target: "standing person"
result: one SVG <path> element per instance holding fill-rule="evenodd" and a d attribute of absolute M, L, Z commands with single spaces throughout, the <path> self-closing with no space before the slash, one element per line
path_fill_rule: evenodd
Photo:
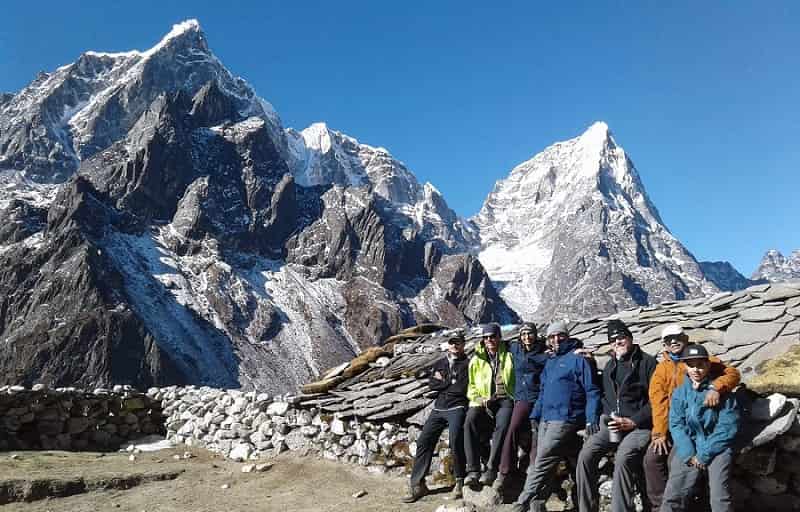
<path fill-rule="evenodd" d="M 532 464 L 535 460 L 537 441 L 537 432 L 529 429 L 530 422 L 529 417 L 531 410 L 539 395 L 540 383 L 540 375 L 549 356 L 545 351 L 545 346 L 537 338 L 538 333 L 535 324 L 526 322 L 519 329 L 519 343 L 511 342 L 509 346 L 509 350 L 513 356 L 515 379 L 515 401 L 509 427 L 503 445 L 498 476 L 494 483 L 493 488 L 498 492 L 502 492 L 505 479 L 515 465 L 518 447 L 525 444 L 520 442 L 525 437 L 530 437 L 528 462 Z"/>
<path fill-rule="evenodd" d="M 501 330 L 498 323 L 482 324 L 482 339 L 469 363 L 469 381 L 467 395 L 469 402 L 465 423 L 465 446 L 467 473 L 464 483 L 470 486 L 479 484 L 492 485 L 497 475 L 502 445 L 512 415 L 515 382 L 513 359 L 501 337 Z M 480 467 L 481 441 L 491 435 L 490 450 L 485 470 L 479 479 Z"/>
<path fill-rule="evenodd" d="M 663 358 L 656 368 L 650 383 L 649 391 L 653 424 L 650 447 L 644 456 L 644 469 L 646 480 L 648 497 L 653 511 L 660 509 L 668 475 L 668 460 L 670 456 L 672 442 L 669 430 L 669 415 L 670 401 L 676 388 L 682 384 L 686 375 L 686 366 L 680 358 L 687 345 L 689 339 L 680 325 L 672 324 L 663 328 L 661 336 L 664 347 Z M 704 401 L 704 406 L 713 407 L 718 405 L 722 396 L 732 391 L 740 383 L 740 373 L 736 368 L 726 365 L 718 358 L 709 355 L 710 367 L 708 377 L 710 381 Z"/>
<path fill-rule="evenodd" d="M 600 422 L 600 431 L 587 439 L 579 455 L 576 482 L 580 512 L 597 512 L 599 505 L 599 460 L 611 450 L 615 450 L 611 505 L 611 512 L 635 512 L 634 497 L 636 484 L 642 480 L 641 473 L 642 458 L 650 440 L 652 421 L 648 390 L 650 381 L 657 363 L 655 358 L 647 354 L 634 344 L 632 333 L 621 320 L 611 320 L 608 324 L 608 340 L 612 343 L 613 357 L 605 366 L 602 377 L 603 405 L 603 415 Z"/>
<path fill-rule="evenodd" d="M 547 343 L 555 352 L 548 360 L 541 375 L 540 391 L 530 416 L 533 431 L 538 431 L 537 451 L 535 461 L 529 466 L 524 488 L 514 505 L 514 512 L 524 512 L 530 506 L 530 510 L 545 511 L 544 505 L 550 491 L 550 483 L 559 462 L 576 451 L 577 432 L 584 427 L 590 432 L 599 431 L 600 392 L 595 383 L 594 368 L 587 358 L 574 352 L 581 343 L 569 337 L 566 325 L 562 322 L 553 322 L 547 328 Z"/>
<path fill-rule="evenodd" d="M 684 349 L 681 359 L 685 366 L 688 377 L 673 393 L 669 413 L 669 429 L 675 444 L 675 453 L 670 465 L 669 476 L 660 510 L 666 512 L 687 511 L 691 494 L 688 490 L 694 488 L 702 473 L 707 473 L 712 512 L 733 512 L 730 486 L 733 452 L 732 448 L 738 429 L 740 418 L 735 398 L 732 393 L 726 393 L 715 407 L 706 404 L 711 386 L 709 374 L 712 363 L 705 348 L 701 345 L 691 344 Z"/>
<path fill-rule="evenodd" d="M 426 421 L 419 437 L 410 479 L 410 493 L 401 500 L 406 503 L 413 503 L 429 492 L 425 482 L 425 477 L 429 471 L 435 447 L 445 427 L 449 428 L 449 443 L 453 458 L 456 482 L 451 495 L 455 499 L 461 499 L 465 470 L 465 460 L 463 438 L 463 426 L 468 404 L 467 396 L 468 376 L 468 359 L 464 353 L 465 341 L 462 335 L 449 337 L 447 357 L 441 359 L 434 365 L 428 385 L 431 389 L 439 391 L 433 410 Z"/>

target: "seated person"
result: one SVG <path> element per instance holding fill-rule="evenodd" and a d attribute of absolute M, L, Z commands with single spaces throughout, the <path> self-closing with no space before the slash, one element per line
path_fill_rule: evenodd
<path fill-rule="evenodd" d="M 511 342 L 508 347 L 514 358 L 515 384 L 515 399 L 513 411 L 509 427 L 504 442 L 502 451 L 498 477 L 493 486 L 496 491 L 502 492 L 506 475 L 510 473 L 516 463 L 517 450 L 521 446 L 525 446 L 528 450 L 528 460 L 530 464 L 535 460 L 537 431 L 531 432 L 529 416 L 532 408 L 539 394 L 540 382 L 540 375 L 549 356 L 545 351 L 545 345 L 537 340 L 537 329 L 535 324 L 526 322 L 519 328 L 519 342 Z"/>
<path fill-rule="evenodd" d="M 644 465 L 647 487 L 647 493 L 652 509 L 657 511 L 660 507 L 668 476 L 668 460 L 670 456 L 672 443 L 668 428 L 669 422 L 669 406 L 674 390 L 684 382 L 687 368 L 680 358 L 688 343 L 689 339 L 680 325 L 672 324 L 663 328 L 661 335 L 664 350 L 661 362 L 657 366 L 650 383 L 649 394 L 652 411 L 653 426 L 650 446 L 644 457 Z M 710 384 L 704 402 L 706 406 L 713 407 L 719 404 L 721 396 L 730 392 L 740 383 L 740 373 L 736 368 L 726 365 L 718 358 L 710 356 L 709 360 L 711 364 L 709 372 Z"/>
<path fill-rule="evenodd" d="M 538 431 L 536 458 L 529 466 L 524 488 L 513 507 L 514 512 L 523 512 L 527 510 L 544 511 L 544 504 L 550 492 L 550 485 L 559 462 L 576 452 L 577 432 L 585 426 L 588 431 L 597 431 L 600 408 L 600 392 L 595 383 L 595 372 L 593 366 L 587 358 L 575 352 L 580 342 L 569 337 L 566 325 L 562 322 L 553 322 L 547 329 L 547 343 L 555 352 L 547 361 L 541 376 L 540 392 L 531 413 L 532 431 Z"/>
<path fill-rule="evenodd" d="M 613 350 L 613 356 L 605 366 L 602 377 L 603 416 L 600 422 L 600 430 L 589 437 L 580 452 L 576 474 L 576 485 L 580 512 L 596 512 L 599 508 L 599 461 L 611 450 L 615 451 L 611 503 L 611 512 L 624 512 L 635 510 L 634 500 L 636 484 L 643 479 L 641 473 L 642 459 L 650 440 L 652 423 L 648 389 L 657 361 L 634 343 L 632 333 L 621 320 L 611 320 L 608 324 L 607 336 Z"/>
<path fill-rule="evenodd" d="M 464 351 L 465 341 L 461 335 L 448 338 L 448 350 L 447 357 L 441 359 L 434 365 L 428 386 L 439 393 L 434 403 L 434 407 L 426 421 L 417 442 L 417 446 L 410 479 L 410 494 L 402 498 L 405 503 L 413 503 L 429 492 L 424 480 L 429 471 L 435 447 L 445 427 L 449 428 L 449 444 L 451 449 L 456 480 L 452 493 L 453 499 L 461 499 L 465 470 L 465 460 L 463 440 L 463 426 L 467 408 L 468 360 Z"/>
<path fill-rule="evenodd" d="M 675 445 L 675 454 L 670 463 L 669 476 L 660 511 L 686 511 L 692 494 L 686 491 L 694 488 L 702 473 L 707 473 L 712 512 L 730 512 L 734 510 L 730 489 L 734 439 L 737 433 L 740 419 L 735 397 L 732 393 L 725 394 L 717 406 L 706 405 L 707 395 L 711 385 L 709 373 L 712 364 L 705 348 L 701 345 L 691 344 L 685 348 L 680 360 L 685 364 L 688 379 L 673 392 L 669 413 L 669 429 Z"/>
<path fill-rule="evenodd" d="M 464 443 L 467 475 L 463 484 L 473 486 L 478 484 L 491 485 L 497 476 L 502 445 L 512 415 L 515 380 L 512 357 L 501 338 L 501 330 L 499 324 L 492 323 L 481 326 L 482 339 L 469 363 L 469 379 L 467 395 L 470 402 L 465 423 Z M 479 479 L 482 443 L 490 434 L 491 442 L 485 470 Z"/>

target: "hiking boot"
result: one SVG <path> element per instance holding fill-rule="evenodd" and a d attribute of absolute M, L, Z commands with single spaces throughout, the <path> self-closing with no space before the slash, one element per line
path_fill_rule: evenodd
<path fill-rule="evenodd" d="M 497 477 L 497 471 L 492 470 L 488 468 L 480 477 L 479 483 L 483 485 L 492 485 Z"/>
<path fill-rule="evenodd" d="M 418 485 L 411 485 L 409 489 L 409 494 L 403 497 L 402 500 L 405 503 L 413 503 L 415 502 L 430 492 L 424 482 Z"/>
<path fill-rule="evenodd" d="M 451 499 L 455 500 L 459 500 L 463 499 L 463 492 L 464 478 L 459 478 L 455 480 L 455 484 L 452 490 L 450 495 Z"/>
<path fill-rule="evenodd" d="M 498 473 L 497 477 L 492 486 L 493 490 L 497 492 L 498 493 L 502 493 L 505 479 L 506 475 L 502 473 Z"/>
<path fill-rule="evenodd" d="M 478 485 L 479 477 L 479 473 L 476 471 L 471 471 L 467 473 L 467 474 L 464 480 L 463 484 L 469 487 L 475 487 Z"/>

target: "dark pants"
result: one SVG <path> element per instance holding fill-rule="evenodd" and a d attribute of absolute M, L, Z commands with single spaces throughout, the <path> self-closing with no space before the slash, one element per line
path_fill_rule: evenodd
<path fill-rule="evenodd" d="M 418 485 L 422 482 L 429 471 L 436 445 L 445 427 L 449 428 L 449 443 L 453 458 L 454 474 L 456 478 L 465 478 L 465 461 L 463 435 L 464 431 L 463 426 L 466 413 L 465 407 L 445 411 L 433 410 L 427 420 L 417 441 L 417 447 L 410 480 L 412 486 Z"/>
<path fill-rule="evenodd" d="M 508 475 L 516 464 L 516 459 L 518 447 L 526 448 L 529 444 L 529 464 L 533 463 L 536 455 L 537 439 L 537 432 L 531 432 L 529 417 L 532 403 L 525 401 L 516 401 L 514 405 L 513 411 L 508 429 L 503 445 L 499 470 L 500 474 Z"/>
<path fill-rule="evenodd" d="M 534 499 L 533 510 L 544 510 L 544 503 L 549 495 L 551 488 L 551 482 L 560 461 L 565 460 L 572 454 L 576 452 L 576 434 L 579 428 L 576 424 L 558 421 L 540 423 L 538 430 L 537 454 L 528 469 L 524 488 L 515 503 L 527 506 Z"/>
<path fill-rule="evenodd" d="M 481 468 L 481 454 L 486 452 L 480 448 L 485 447 L 491 436 L 491 442 L 486 465 L 486 469 L 497 471 L 500 463 L 500 457 L 502 446 L 512 415 L 514 403 L 511 399 L 504 399 L 495 402 L 488 411 L 485 407 L 470 407 L 467 413 L 464 430 L 464 445 L 466 457 L 466 472 L 479 472 Z"/>
<path fill-rule="evenodd" d="M 642 459 L 650 440 L 651 433 L 650 429 L 636 429 L 626 433 L 619 444 L 610 443 L 607 425 L 608 417 L 602 416 L 600 424 L 600 432 L 588 438 L 580 452 L 576 477 L 576 481 L 579 501 L 579 511 L 584 512 L 597 512 L 599 508 L 599 496 L 598 487 L 600 459 L 610 451 L 615 450 L 611 505 L 611 512 L 626 512 L 635 510 L 634 502 L 635 488 L 642 483 Z"/>
<path fill-rule="evenodd" d="M 702 470 L 687 465 L 676 457 L 672 457 L 669 470 L 669 477 L 660 509 L 663 512 L 675 512 L 688 510 L 692 494 L 690 490 L 695 488 L 702 475 Z M 707 467 L 707 471 L 711 508 L 712 512 L 733 512 L 733 508 L 730 485 L 733 460 L 732 450 L 728 449 L 715 457 Z"/>
<path fill-rule="evenodd" d="M 643 460 L 643 464 L 646 481 L 647 494 L 653 511 L 658 511 L 661 505 L 669 474 L 669 460 L 673 457 L 674 449 L 665 455 L 658 454 L 653 451 L 651 445 L 647 450 Z"/>

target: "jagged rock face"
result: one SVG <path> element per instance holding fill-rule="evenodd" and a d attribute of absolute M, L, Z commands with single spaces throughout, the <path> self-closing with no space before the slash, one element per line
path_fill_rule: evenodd
<path fill-rule="evenodd" d="M 790 256 L 786 257 L 777 250 L 769 250 L 765 255 L 757 268 L 750 278 L 753 280 L 765 280 L 771 282 L 777 282 L 800 278 L 800 249 L 792 252 Z"/>
<path fill-rule="evenodd" d="M 86 52 L 74 63 L 61 67 L 53 73 L 43 73 L 16 95 L 0 102 L 0 169 L 14 169 L 22 171 L 36 181 L 60 182 L 72 175 L 81 161 L 106 148 L 123 137 L 157 97 L 166 93 L 171 94 L 183 89 L 190 97 L 210 82 L 215 82 L 235 100 L 237 112 L 244 116 L 260 116 L 267 120 L 274 135 L 281 134 L 280 122 L 271 106 L 258 98 L 246 82 L 231 75 L 208 48 L 204 35 L 195 21 L 188 21 L 178 25 L 156 46 L 145 52 L 106 53 Z"/>
<path fill-rule="evenodd" d="M 393 223 L 418 232 L 422 237 L 441 239 L 450 250 L 463 252 L 476 242 L 476 234 L 470 225 L 464 221 L 451 210 L 438 190 L 430 183 L 420 184 L 403 163 L 393 158 L 386 149 L 372 147 L 331 129 L 321 123 L 317 123 L 300 132 L 291 129 L 287 130 L 290 156 L 289 163 L 298 184 L 305 186 L 336 185 L 347 187 L 363 188 L 383 199 L 381 203 L 385 214 Z"/>
<path fill-rule="evenodd" d="M 96 232 L 97 225 L 88 225 L 106 217 L 107 213 L 92 194 L 90 185 L 80 179 L 61 191 L 49 213 L 46 227 L 20 242 L 7 247 L 0 257 L 0 330 L 6 350 L 0 356 L 3 382 L 49 382 L 55 385 L 90 385 L 124 381 L 148 384 L 185 380 L 185 376 L 161 350 L 121 295 L 121 279 L 106 255 L 87 233 Z"/>
<path fill-rule="evenodd" d="M 479 213 L 472 220 L 480 232 L 479 258 L 492 278 L 501 288 L 501 296 L 524 317 L 541 320 L 557 317 L 583 318 L 632 306 L 703 295 L 718 289 L 704 278 L 696 260 L 666 228 L 648 197 L 632 162 L 615 141 L 604 123 L 596 123 L 580 137 L 554 145 L 512 170 L 508 178 L 498 182 Z"/>
<path fill-rule="evenodd" d="M 749 280 L 740 273 L 727 261 L 719 262 L 701 262 L 699 263 L 704 276 L 722 291 L 735 291 L 744 289 L 752 285 L 757 284 L 761 280 Z"/>
<path fill-rule="evenodd" d="M 324 155 L 313 146 L 302 150 L 294 138 L 291 153 L 277 115 L 241 79 L 233 79 L 210 52 L 196 22 L 178 24 L 162 42 L 150 51 L 119 54 L 85 53 L 78 62 L 47 75 L 4 103 L 0 112 L 0 165 L 16 169 L 0 173 L 0 209 L 4 222 L 0 231 L 0 335 L 9 348 L 0 357 L 0 381 L 80 385 L 193 383 L 281 392 L 290 391 L 411 323 L 430 321 L 452 324 L 517 318 L 495 293 L 481 265 L 472 256 L 455 254 L 471 235 L 432 186 L 422 186 L 392 157 L 335 133 L 350 154 L 366 159 L 360 171 L 365 181 L 309 180 L 297 164 L 296 154 Z M 79 172 L 62 186 L 39 183 L 64 179 L 80 163 Z M 338 150 L 331 155 L 331 165 L 340 163 Z M 83 89 L 71 84 L 79 72 Z M 47 116 L 26 116 L 33 111 Z"/>

